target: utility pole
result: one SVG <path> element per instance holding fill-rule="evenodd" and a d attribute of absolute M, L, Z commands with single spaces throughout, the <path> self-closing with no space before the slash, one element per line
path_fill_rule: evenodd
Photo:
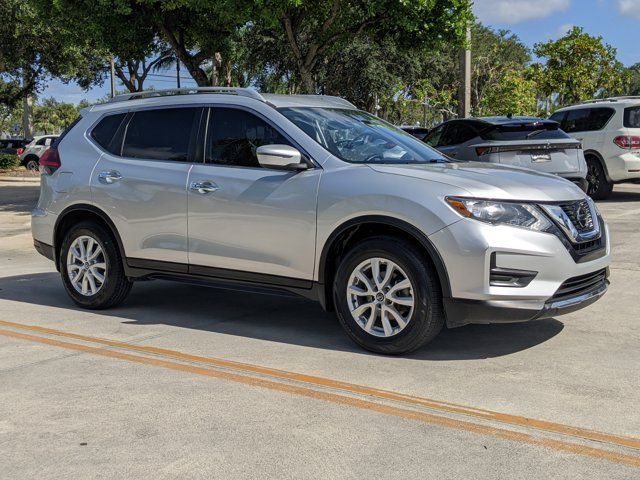
<path fill-rule="evenodd" d="M 115 68 L 114 59 L 112 55 L 110 58 L 111 84 L 111 98 L 114 98 L 116 94 L 115 79 Z"/>
<path fill-rule="evenodd" d="M 466 43 L 464 48 L 460 53 L 460 84 L 459 91 L 458 114 L 459 118 L 465 118 L 470 116 L 471 106 L 471 30 L 470 26 L 467 26 L 466 33 Z"/>
<path fill-rule="evenodd" d="M 32 111 L 33 105 L 33 98 L 30 93 L 25 93 L 23 97 L 23 106 L 22 125 L 23 137 L 26 139 L 31 139 L 33 136 Z M 26 71 L 23 74 L 23 87 L 27 85 L 28 81 Z"/>
<path fill-rule="evenodd" d="M 180 79 L 180 61 L 178 57 L 176 55 L 176 72 L 177 88 L 179 89 L 181 88 Z"/>

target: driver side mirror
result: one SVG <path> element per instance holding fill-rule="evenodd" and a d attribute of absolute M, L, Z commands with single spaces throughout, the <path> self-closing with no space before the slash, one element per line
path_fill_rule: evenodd
<path fill-rule="evenodd" d="M 256 152 L 258 161 L 261 166 L 267 168 L 287 170 L 305 170 L 309 167 L 302 157 L 301 152 L 295 148 L 287 145 L 279 144 L 273 145 L 266 145 L 258 147 Z"/>

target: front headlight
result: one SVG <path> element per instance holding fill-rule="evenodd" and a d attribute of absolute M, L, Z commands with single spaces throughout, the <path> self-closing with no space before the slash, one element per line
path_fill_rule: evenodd
<path fill-rule="evenodd" d="M 548 231 L 552 226 L 552 222 L 533 205 L 507 202 L 502 202 L 456 197 L 446 197 L 447 203 L 462 216 L 484 222 L 494 224 L 500 224 L 530 229 L 537 231 Z"/>

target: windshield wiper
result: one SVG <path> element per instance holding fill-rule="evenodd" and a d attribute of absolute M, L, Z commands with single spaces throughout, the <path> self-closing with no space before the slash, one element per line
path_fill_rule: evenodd
<path fill-rule="evenodd" d="M 546 131 L 546 129 L 540 129 L 538 130 L 532 131 L 531 133 L 527 134 L 526 139 L 529 139 L 537 135 Z"/>

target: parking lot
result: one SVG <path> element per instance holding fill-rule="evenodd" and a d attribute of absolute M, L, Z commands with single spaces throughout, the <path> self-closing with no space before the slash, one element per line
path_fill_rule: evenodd
<path fill-rule="evenodd" d="M 156 281 L 137 283 L 124 305 L 107 311 L 85 311 L 76 307 L 66 294 L 52 263 L 34 251 L 30 230 L 30 211 L 38 199 L 39 177 L 0 177 L 0 452 L 3 478 L 592 478 L 640 478 L 640 334 L 638 308 L 640 293 L 640 185 L 617 186 L 610 200 L 597 204 L 610 227 L 614 253 L 610 290 L 602 300 L 584 310 L 566 316 L 524 324 L 471 326 L 445 331 L 428 347 L 402 358 L 371 355 L 352 344 L 334 318 L 312 302 L 290 296 L 274 296 Z"/>

